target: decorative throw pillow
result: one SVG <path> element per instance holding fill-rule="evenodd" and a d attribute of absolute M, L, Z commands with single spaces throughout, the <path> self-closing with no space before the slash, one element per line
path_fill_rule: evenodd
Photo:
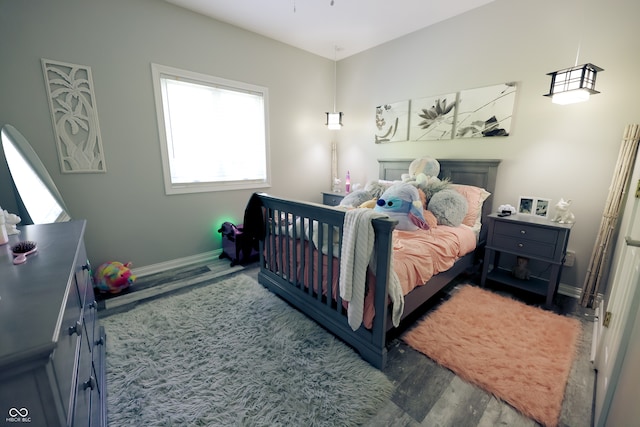
<path fill-rule="evenodd" d="M 436 218 L 439 225 L 446 225 L 456 227 L 460 225 L 467 214 L 468 208 L 467 199 L 461 194 L 455 190 L 451 189 L 445 189 L 434 194 L 428 202 L 428 210 L 432 212 Z"/>
<path fill-rule="evenodd" d="M 491 194 L 483 188 L 468 185 L 454 184 L 451 186 L 467 199 L 468 206 L 468 210 L 462 223 L 470 227 L 479 227 L 481 224 L 483 203 Z"/>

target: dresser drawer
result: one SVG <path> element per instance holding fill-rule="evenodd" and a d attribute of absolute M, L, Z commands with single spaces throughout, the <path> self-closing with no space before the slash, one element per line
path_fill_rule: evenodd
<path fill-rule="evenodd" d="M 76 286 L 70 283 L 67 303 L 64 309 L 60 330 L 57 340 L 56 346 L 52 356 L 52 364 L 57 386 L 62 400 L 62 405 L 67 418 L 70 414 L 68 412 L 70 405 L 74 406 L 73 397 L 78 365 L 77 366 L 78 356 L 82 343 L 82 336 L 84 328 L 82 317 L 82 311 L 79 303 L 79 299 Z"/>
<path fill-rule="evenodd" d="M 94 373 L 92 359 L 90 354 L 86 345 L 83 345 L 79 358 L 78 369 L 78 380 L 75 388 L 76 392 L 75 403 L 75 412 L 73 416 L 73 426 L 88 426 L 91 412 L 91 397 L 93 390 L 97 390 L 97 382 Z"/>
<path fill-rule="evenodd" d="M 509 223 L 500 221 L 496 221 L 494 227 L 494 233 L 505 236 L 509 236 L 521 239 L 525 239 L 542 243 L 548 243 L 554 246 L 558 238 L 558 230 L 539 227 L 525 224 Z"/>
<path fill-rule="evenodd" d="M 323 204 L 330 206 L 338 206 L 341 202 L 345 196 L 343 194 L 337 193 L 322 193 L 323 195 Z"/>
<path fill-rule="evenodd" d="M 495 249 L 515 253 L 519 256 L 541 258 L 550 260 L 555 258 L 556 244 L 546 244 L 531 240 L 521 239 L 500 235 L 494 235 L 491 247 Z"/>

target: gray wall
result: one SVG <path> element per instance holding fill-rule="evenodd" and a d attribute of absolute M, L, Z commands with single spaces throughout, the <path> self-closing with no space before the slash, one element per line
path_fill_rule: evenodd
<path fill-rule="evenodd" d="M 498 0 L 468 13 L 338 62 L 338 109 L 345 114 L 343 131 L 333 133 L 323 128 L 324 112 L 333 107 L 333 62 L 176 7 L 162 1 L 0 0 L 0 53 L 4 61 L 0 89 L 0 124 L 11 123 L 25 134 L 50 171 L 74 216 L 89 219 L 87 247 L 94 263 L 115 259 L 145 266 L 204 253 L 221 247 L 215 231 L 223 219 L 240 220 L 250 192 L 241 191 L 169 196 L 164 195 L 150 68 L 152 62 L 266 86 L 270 89 L 270 127 L 273 182 L 269 193 L 320 202 L 320 191 L 330 188 L 330 139 L 338 140 L 340 176 L 351 170 L 352 182 L 364 183 L 376 177 L 378 158 L 412 158 L 420 156 L 502 159 L 495 201 L 515 205 L 520 195 L 572 199 L 576 220 L 569 245 L 577 253 L 575 267 L 565 269 L 562 282 L 581 287 L 598 229 L 625 125 L 640 120 L 640 107 L 633 97 L 640 92 L 640 83 L 635 74 L 640 65 L 640 32 L 634 18 L 640 14 L 640 2 L 616 0 L 583 6 L 584 16 L 573 10 L 579 2 Z M 511 137 L 501 139 L 373 144 L 375 105 L 509 82 L 519 82 Z M 91 66 L 107 166 L 107 174 L 60 174 L 40 63 L 41 57 Z M 591 62 L 606 69 L 598 77 L 599 94 L 587 103 L 558 107 L 541 95 L 548 91 L 549 79 L 546 73 L 573 65 L 581 41 L 580 63 Z"/>
<path fill-rule="evenodd" d="M 2 62 L 0 85 L 0 125 L 11 123 L 28 139 L 49 170 L 74 217 L 88 219 L 87 240 L 88 254 L 94 264 L 111 260 L 132 261 L 135 268 L 193 256 L 219 249 L 221 245 L 217 229 L 224 220 L 241 221 L 251 191 L 234 191 L 167 196 L 164 192 L 158 132 L 151 77 L 151 62 L 269 87 L 272 174 L 271 193 L 321 201 L 320 192 L 329 186 L 330 131 L 324 127 L 324 114 L 333 104 L 333 91 L 326 90 L 333 83 L 333 62 L 280 43 L 156 0 L 28 0 L 24 1 L 0 0 L 0 55 Z M 61 174 L 58 162 L 40 58 L 91 66 L 107 170 L 105 174 Z M 1 175 L 2 197 L 8 194 L 6 179 Z M 228 155 L 242 155 L 229 147 Z"/>
<path fill-rule="evenodd" d="M 339 162 L 342 176 L 349 168 L 353 182 L 365 182 L 378 174 L 376 158 L 413 158 L 425 155 L 444 158 L 498 158 L 503 160 L 499 169 L 495 200 L 499 204 L 517 204 L 519 196 L 549 197 L 554 205 L 561 197 L 571 199 L 576 220 L 568 247 L 576 252 L 575 267 L 564 269 L 562 283 L 582 287 L 605 204 L 625 126 L 640 121 L 640 106 L 636 98 L 640 91 L 637 71 L 640 67 L 640 27 L 636 24 L 640 11 L 640 1 L 589 2 L 584 8 L 584 16 L 572 9 L 580 2 L 545 0 L 497 0 L 483 7 L 339 62 L 338 106 L 345 114 L 345 125 L 339 136 Z M 381 104 L 448 93 L 512 81 L 519 83 L 511 134 L 508 138 L 374 144 L 374 107 Z M 605 69 L 598 77 L 597 87 L 602 93 L 592 97 L 589 102 L 565 106 L 554 105 L 543 94 L 548 92 L 550 80 L 546 73 L 574 65 L 580 38 L 582 42 L 579 63 L 591 62 Z"/>

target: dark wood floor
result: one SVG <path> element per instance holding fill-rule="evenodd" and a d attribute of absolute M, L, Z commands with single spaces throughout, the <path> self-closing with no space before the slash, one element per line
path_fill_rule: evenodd
<path fill-rule="evenodd" d="M 531 427 L 540 425 L 521 415 L 513 408 L 480 389 L 462 380 L 450 371 L 440 366 L 407 345 L 397 335 L 389 344 L 388 363 L 384 372 L 395 387 L 391 397 L 375 416 L 366 425 L 370 427 L 411 426 L 491 427 L 496 426 Z M 553 309 L 558 313 L 578 318 L 583 323 L 583 333 L 579 342 L 579 350 L 571 372 L 565 395 L 560 422 L 561 427 L 590 427 L 592 423 L 592 409 L 595 374 L 590 363 L 591 337 L 593 324 L 591 311 L 580 307 L 575 298 L 557 295 Z M 138 279 L 135 285 L 121 297 L 108 296 L 101 301 L 102 316 L 126 310 L 146 300 L 185 290 L 203 283 L 200 277 L 208 278 L 205 283 L 210 283 L 212 274 L 216 277 L 241 273 L 257 278 L 258 269 L 255 265 L 244 268 L 236 266 L 233 271 L 224 272 L 228 267 L 228 260 L 221 260 L 207 266 L 197 265 L 164 272 Z M 514 296 L 532 305 L 543 305 L 543 298 L 521 293 L 516 295 L 507 288 L 490 288 L 497 292 Z M 434 297 L 420 315 L 426 314 L 448 298 L 455 289 L 453 284 Z M 167 292 L 149 293 L 148 289 L 166 286 Z M 475 277 L 460 277 L 457 282 L 474 283 Z M 136 292 L 145 297 L 138 301 L 135 297 Z M 121 304 L 111 304 L 119 299 L 127 303 Z M 185 283 L 185 286 L 172 286 L 176 282 Z"/>
<path fill-rule="evenodd" d="M 388 365 L 384 371 L 396 387 L 391 399 L 367 425 L 371 427 L 394 426 L 436 426 L 475 427 L 512 426 L 517 427 L 540 426 L 536 422 L 523 416 L 510 406 L 478 388 L 462 380 L 449 370 L 438 365 L 400 340 L 395 338 L 390 344 Z M 565 394 L 559 425 L 569 427 L 592 427 L 592 413 L 595 376 L 590 359 L 593 318 L 589 310 L 582 309 L 575 298 L 557 295 L 553 311 L 580 319 L 583 325 L 578 352 L 571 371 Z M 543 305 L 543 298 L 520 294 L 516 296 L 532 305 Z M 446 300 L 449 294 L 445 293 L 435 297 L 441 301 Z M 496 292 L 512 294 L 504 289 L 492 288 Z M 436 301 L 429 311 L 435 308 L 440 301 Z M 447 288 L 450 293 L 454 288 Z"/>

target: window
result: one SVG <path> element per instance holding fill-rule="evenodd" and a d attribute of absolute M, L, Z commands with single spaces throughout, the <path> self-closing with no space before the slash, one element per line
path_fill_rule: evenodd
<path fill-rule="evenodd" d="M 159 128 L 165 187 L 166 194 L 174 194 L 213 191 L 269 187 L 269 158 L 267 120 L 268 90 L 263 87 L 228 80 L 154 64 L 152 64 L 152 71 Z"/>

